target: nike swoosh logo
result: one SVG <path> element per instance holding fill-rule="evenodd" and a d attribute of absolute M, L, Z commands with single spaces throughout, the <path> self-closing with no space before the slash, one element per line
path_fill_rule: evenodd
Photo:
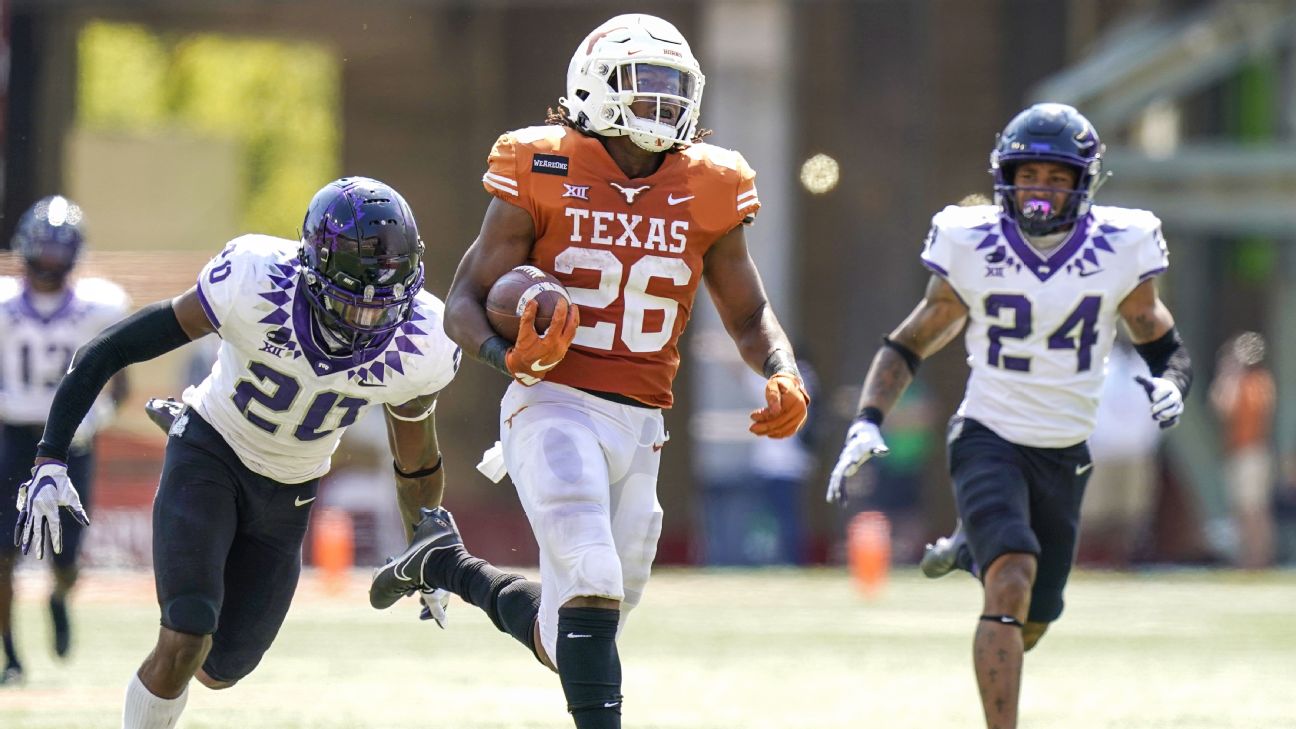
<path fill-rule="evenodd" d="M 570 639 L 589 638 L 593 636 L 590 634 L 578 634 L 570 632 L 565 636 Z"/>
<path fill-rule="evenodd" d="M 295 505 L 299 507 L 305 505 L 314 501 L 317 497 L 313 496 L 304 500 L 299 497 L 295 498 Z"/>
<path fill-rule="evenodd" d="M 1079 476 L 1084 474 L 1091 470 L 1093 466 L 1093 461 L 1082 466 L 1078 464 L 1075 468 L 1075 475 Z"/>
<path fill-rule="evenodd" d="M 667 203 L 672 206 L 677 205 L 692 199 L 696 196 L 692 195 L 676 198 L 673 194 L 668 195 Z"/>
<path fill-rule="evenodd" d="M 386 383 L 379 382 L 362 381 L 358 382 L 359 386 L 364 387 L 384 387 Z"/>
<path fill-rule="evenodd" d="M 1096 269 L 1098 270 L 1086 271 L 1088 272 L 1083 271 L 1079 272 L 1079 277 L 1086 277 L 1094 275 L 1103 272 L 1104 269 Z"/>
<path fill-rule="evenodd" d="M 557 366 L 561 360 L 559 360 L 552 363 L 544 364 L 538 361 L 534 362 L 530 365 L 532 371 L 539 372 L 545 372 Z"/>
<path fill-rule="evenodd" d="M 607 702 L 603 704 L 603 708 L 614 708 L 620 705 L 620 702 Z"/>

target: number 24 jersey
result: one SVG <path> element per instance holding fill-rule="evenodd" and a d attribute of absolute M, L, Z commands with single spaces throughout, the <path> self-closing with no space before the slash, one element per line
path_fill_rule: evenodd
<path fill-rule="evenodd" d="M 970 310 L 965 340 L 971 373 L 959 413 L 980 421 L 1002 437 L 1020 445 L 1049 448 L 1066 447 L 1086 440 L 1093 431 L 1106 364 L 1116 333 L 1119 305 L 1138 284 L 1167 270 L 1168 254 L 1157 217 L 1146 211 L 1095 205 L 1052 252 L 1040 253 L 1023 238 L 1015 224 L 1002 218 L 998 206 L 948 207 L 936 215 L 922 254 L 923 264 L 947 281 Z"/>
<path fill-rule="evenodd" d="M 398 405 L 439 391 L 452 381 L 460 362 L 460 350 L 442 331 L 443 302 L 424 290 L 417 295 L 410 320 L 390 335 L 384 345 L 356 355 L 330 356 L 315 343 L 309 299 L 301 293 L 297 259 L 300 243 L 262 235 L 247 235 L 234 240 L 202 269 L 198 282 L 198 298 L 222 339 L 214 367 L 202 383 L 185 391 L 183 398 L 219 432 L 249 469 L 283 483 L 299 483 L 324 475 L 343 432 L 374 404 Z"/>

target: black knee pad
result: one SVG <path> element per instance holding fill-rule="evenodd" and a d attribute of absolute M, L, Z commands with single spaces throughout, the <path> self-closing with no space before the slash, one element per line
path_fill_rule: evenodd
<path fill-rule="evenodd" d="M 215 632 L 218 624 L 219 612 L 218 607 L 210 600 L 204 597 L 186 595 L 173 598 L 164 605 L 162 624 L 171 630 L 194 635 L 209 635 Z"/>

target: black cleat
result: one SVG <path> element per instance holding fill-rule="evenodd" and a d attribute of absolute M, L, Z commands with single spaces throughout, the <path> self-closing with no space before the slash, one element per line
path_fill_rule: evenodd
<path fill-rule="evenodd" d="M 953 533 L 947 537 L 941 537 L 933 544 L 928 544 L 919 565 L 922 572 L 928 579 L 941 577 L 957 569 L 962 569 L 975 574 L 975 569 L 972 556 L 960 522 Z"/>
<path fill-rule="evenodd" d="M 49 599 L 49 608 L 53 630 L 54 650 L 56 655 L 61 658 L 65 658 L 69 652 L 71 641 L 70 623 L 65 600 L 52 594 Z"/>
<path fill-rule="evenodd" d="M 18 687 L 24 683 L 25 679 L 22 667 L 14 664 L 10 664 L 0 671 L 0 689 Z"/>
<path fill-rule="evenodd" d="M 184 403 L 171 398 L 152 398 L 145 403 L 146 413 L 150 420 L 165 433 L 169 433 L 175 421 L 183 412 L 185 407 Z"/>
<path fill-rule="evenodd" d="M 385 609 L 404 597 L 420 590 L 431 591 L 441 586 L 427 581 L 425 567 L 429 558 L 439 550 L 455 547 L 462 547 L 462 539 L 452 516 L 445 508 L 439 507 L 433 509 L 421 508 L 422 519 L 415 527 L 413 539 L 409 547 L 375 572 L 369 591 L 370 604 L 377 609 Z"/>

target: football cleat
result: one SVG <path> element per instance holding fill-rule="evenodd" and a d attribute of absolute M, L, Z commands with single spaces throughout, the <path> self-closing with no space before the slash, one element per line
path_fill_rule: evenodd
<path fill-rule="evenodd" d="M 59 658 L 65 658 L 69 652 L 71 640 L 70 622 L 65 599 L 51 595 L 49 599 L 49 607 L 53 631 L 54 651 Z"/>
<path fill-rule="evenodd" d="M 18 687 L 24 683 L 25 679 L 22 667 L 12 664 L 0 671 L 0 688 Z"/>
<path fill-rule="evenodd" d="M 957 569 L 963 569 L 975 575 L 975 567 L 969 546 L 960 522 L 951 536 L 938 538 L 934 544 L 927 544 L 919 566 L 922 572 L 928 579 L 941 577 Z"/>
<path fill-rule="evenodd" d="M 435 552 L 445 549 L 463 546 L 462 538 L 451 514 L 443 507 L 433 509 L 421 508 L 422 519 L 416 526 L 411 544 L 404 552 L 396 556 L 375 572 L 369 591 L 370 604 L 377 609 L 385 609 L 404 597 L 418 591 L 431 592 L 440 586 L 428 580 L 425 569 L 429 559 Z"/>
<path fill-rule="evenodd" d="M 145 405 L 146 414 L 151 421 L 164 432 L 168 434 L 176 420 L 184 410 L 185 404 L 172 398 L 150 398 Z"/>

